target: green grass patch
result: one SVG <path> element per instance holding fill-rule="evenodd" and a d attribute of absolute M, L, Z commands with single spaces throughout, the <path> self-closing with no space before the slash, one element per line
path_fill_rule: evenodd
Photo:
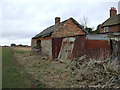
<path fill-rule="evenodd" d="M 9 48 L 2 48 L 2 88 L 26 88 L 27 86 L 24 80 L 21 76 L 21 72 L 19 72 L 23 69 L 21 68 L 16 68 L 15 63 L 15 61 L 13 55 L 13 51 Z M 22 51 L 21 53 L 23 53 Z"/>
<path fill-rule="evenodd" d="M 23 54 L 27 53 L 28 51 L 16 50 L 15 51 L 16 53 Z"/>
<path fill-rule="evenodd" d="M 11 49 L 13 48 L 2 48 L 2 88 L 29 88 L 29 85 L 36 83 L 36 80 L 33 78 L 32 78 L 30 74 L 29 74 L 25 71 L 24 67 L 18 65 L 13 55 L 15 53 L 13 52 L 20 54 L 24 54 L 28 52 L 29 51 L 15 50 Z M 34 88 L 43 88 L 45 87 L 41 84 L 40 86 Z M 37 66 L 33 65 L 35 66 L 28 67 L 31 68 L 37 68 Z"/>

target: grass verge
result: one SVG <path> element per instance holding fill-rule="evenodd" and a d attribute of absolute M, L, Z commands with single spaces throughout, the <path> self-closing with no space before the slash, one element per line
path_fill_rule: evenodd
<path fill-rule="evenodd" d="M 28 51 L 23 50 L 19 50 L 11 48 L 2 48 L 2 88 L 44 88 L 44 84 L 43 86 L 42 82 L 36 80 L 29 74 L 28 73 L 22 65 L 21 65 L 17 62 L 17 58 L 15 58 L 14 53 L 17 53 L 17 55 L 23 55 L 27 53 Z"/>
<path fill-rule="evenodd" d="M 15 62 L 13 55 L 13 51 L 9 48 L 2 48 L 2 88 L 27 88 L 28 87 L 21 76 L 21 72 L 20 72 L 22 68 L 17 68 L 15 67 L 15 63 L 14 60 Z"/>

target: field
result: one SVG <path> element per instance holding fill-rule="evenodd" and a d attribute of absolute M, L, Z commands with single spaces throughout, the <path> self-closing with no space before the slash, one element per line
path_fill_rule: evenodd
<path fill-rule="evenodd" d="M 102 61 L 93 60 L 89 59 L 91 60 L 86 59 L 85 56 L 80 57 L 72 60 L 60 60 L 56 61 L 51 59 L 48 55 L 41 53 L 43 54 L 37 53 L 39 54 L 33 54 L 30 50 L 30 48 L 20 47 L 13 47 L 11 48 L 3 48 L 3 52 L 2 56 L 3 60 L 3 88 L 28 88 L 45 88 L 43 87 L 50 88 L 68 88 L 95 87 L 107 87 L 120 88 L 120 78 L 119 65 L 117 59 L 115 59 L 112 61 L 106 61 L 100 60 Z"/>
<path fill-rule="evenodd" d="M 15 62 L 15 59 L 13 55 L 13 51 L 9 48 L 3 48 L 2 51 L 3 51 L 2 56 L 2 67 L 3 65 L 2 72 L 3 70 L 2 75 L 2 88 L 14 88 L 27 87 L 27 86 L 21 76 L 20 72 L 22 68 L 17 68 L 17 66 Z"/>
<path fill-rule="evenodd" d="M 30 88 L 31 86 L 34 82 L 34 81 L 27 73 L 23 73 L 24 68 L 16 62 L 16 59 L 14 55 L 15 53 L 24 54 L 28 52 L 28 50 L 26 49 L 22 50 L 24 49 L 20 50 L 19 48 L 15 50 L 12 49 L 14 48 L 2 48 L 2 88 Z"/>

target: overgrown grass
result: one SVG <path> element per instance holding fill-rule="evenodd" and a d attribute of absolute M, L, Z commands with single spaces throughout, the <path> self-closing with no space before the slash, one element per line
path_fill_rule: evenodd
<path fill-rule="evenodd" d="M 9 48 L 2 48 L 2 88 L 26 88 L 27 86 L 22 77 L 21 76 L 21 72 L 20 72 L 22 68 L 17 68 L 16 69 L 15 64 L 13 56 L 13 53 L 11 49 Z M 22 51 L 21 53 L 23 53 Z"/>

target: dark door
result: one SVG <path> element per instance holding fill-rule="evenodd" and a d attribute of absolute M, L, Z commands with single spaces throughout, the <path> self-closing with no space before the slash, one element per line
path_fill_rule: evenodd
<path fill-rule="evenodd" d="M 52 57 L 53 59 L 58 58 L 59 53 L 60 51 L 63 38 L 53 38 L 52 41 Z"/>

